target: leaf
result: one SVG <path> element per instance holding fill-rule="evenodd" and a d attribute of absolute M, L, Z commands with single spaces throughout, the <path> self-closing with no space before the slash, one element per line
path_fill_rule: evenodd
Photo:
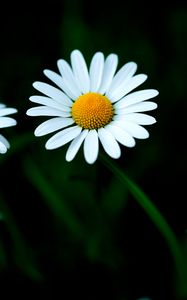
<path fill-rule="evenodd" d="M 78 220 L 75 215 L 69 208 L 66 204 L 62 197 L 58 194 L 51 184 L 51 182 L 47 180 L 42 172 L 31 158 L 27 158 L 24 162 L 24 170 L 27 177 L 33 185 L 39 192 L 41 195 L 43 199 L 52 211 L 55 216 L 64 223 L 70 232 L 81 238 L 84 237 L 85 233 L 84 229 L 82 225 Z"/>
<path fill-rule="evenodd" d="M 0 210 L 2 211 L 3 217 L 3 221 L 9 232 L 12 244 L 12 254 L 14 258 L 15 263 L 26 275 L 35 280 L 41 280 L 42 277 L 36 266 L 36 263 L 30 250 L 27 246 L 15 222 L 14 221 L 10 211 L 6 205 L 1 195 L 0 200 Z M 0 244 L 1 249 L 1 253 L 0 254 L 2 259 L 4 259 L 3 254 L 3 249 Z"/>

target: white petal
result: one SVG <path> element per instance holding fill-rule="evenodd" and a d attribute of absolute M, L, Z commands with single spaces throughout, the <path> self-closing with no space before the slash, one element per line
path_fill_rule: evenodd
<path fill-rule="evenodd" d="M 62 103 L 57 102 L 53 99 L 43 96 L 32 96 L 28 99 L 31 101 L 35 103 L 41 104 L 47 106 L 47 107 L 56 108 L 56 109 L 68 112 L 72 111 L 71 110 L 71 108 L 67 106 L 62 104 Z"/>
<path fill-rule="evenodd" d="M 74 123 L 73 119 L 71 118 L 65 118 L 58 117 L 51 119 L 44 122 L 37 127 L 34 132 L 35 136 L 42 136 L 55 131 L 61 129 L 70 125 Z"/>
<path fill-rule="evenodd" d="M 105 125 L 105 129 L 109 131 L 114 137 L 117 141 L 124 145 L 128 147 L 134 147 L 135 145 L 135 141 L 133 137 L 127 132 L 122 129 L 121 127 L 116 125 L 116 122 L 113 122 L 113 124 L 110 124 L 106 126 Z"/>
<path fill-rule="evenodd" d="M 57 62 L 57 65 L 60 72 L 62 76 L 63 77 L 65 77 L 68 81 L 69 79 L 73 81 L 75 80 L 74 77 L 72 70 L 69 64 L 63 59 L 59 59 Z"/>
<path fill-rule="evenodd" d="M 72 99 L 74 100 L 78 98 L 81 94 L 82 93 L 78 91 L 78 88 L 75 88 L 75 87 L 72 83 L 68 81 L 64 78 L 62 84 L 63 82 L 63 89 L 66 94 Z"/>
<path fill-rule="evenodd" d="M 127 94 L 132 90 L 139 86 L 140 85 L 147 79 L 147 75 L 143 74 L 139 74 L 129 79 L 124 83 L 123 83 L 117 87 L 117 88 L 112 91 L 111 92 L 109 98 L 110 99 L 112 103 L 117 101 L 123 97 Z"/>
<path fill-rule="evenodd" d="M 71 54 L 71 60 L 72 68 L 74 73 L 75 79 L 79 89 L 84 93 L 88 93 L 90 88 L 90 81 L 88 71 L 85 60 L 82 54 L 79 50 L 73 50 Z"/>
<path fill-rule="evenodd" d="M 0 120 L 0 128 L 2 128 L 14 126 L 17 124 L 16 120 L 12 119 L 14 118 L 6 117 L 1 117 Z"/>
<path fill-rule="evenodd" d="M 102 145 L 106 153 L 110 156 L 115 159 L 119 158 L 121 154 L 121 151 L 119 145 L 116 141 L 112 134 L 109 131 L 104 128 L 100 128 L 98 131 L 98 135 Z"/>
<path fill-rule="evenodd" d="M 48 84 L 42 82 L 38 82 L 38 81 L 33 83 L 33 87 L 42 93 L 52 98 L 58 102 L 63 104 L 67 106 L 71 106 L 72 104 L 72 102 L 67 95 L 66 95 L 60 90 Z"/>
<path fill-rule="evenodd" d="M 143 102 L 135 104 L 123 109 L 115 109 L 115 113 L 121 115 L 137 112 L 142 112 L 149 111 L 153 110 L 157 108 L 157 104 L 153 102 L 148 101 L 144 101 L 146 102 Z"/>
<path fill-rule="evenodd" d="M 62 89 L 62 76 L 61 76 L 53 71 L 46 69 L 43 71 L 46 77 L 47 77 L 52 81 L 59 87 Z"/>
<path fill-rule="evenodd" d="M 6 148 L 10 148 L 10 144 L 6 138 L 4 136 L 0 135 L 0 142 L 2 142 L 5 146 Z"/>
<path fill-rule="evenodd" d="M 66 93 L 70 98 L 75 99 L 80 95 L 80 94 L 71 82 L 66 81 L 66 80 L 56 73 L 52 71 L 48 70 L 44 70 L 44 74 L 50 79 Z"/>
<path fill-rule="evenodd" d="M 138 113 L 129 113 L 131 114 L 123 115 L 118 115 L 114 116 L 114 118 L 113 119 L 117 121 L 122 121 L 124 120 L 133 122 L 140 125 L 150 125 L 156 123 L 156 119 L 153 117 L 146 114 Z"/>
<path fill-rule="evenodd" d="M 83 130 L 71 143 L 67 151 L 66 156 L 66 160 L 68 161 L 72 161 L 76 155 L 81 146 L 81 145 L 88 133 L 88 130 Z"/>
<path fill-rule="evenodd" d="M 13 108 L 1 108 L 0 111 L 0 116 L 4 116 L 12 114 L 17 112 L 17 109 Z"/>
<path fill-rule="evenodd" d="M 123 84 L 130 78 L 133 76 L 137 69 L 137 64 L 134 62 L 130 62 L 126 64 L 116 73 L 116 74 L 113 79 L 111 85 L 110 84 L 108 91 L 107 89 L 106 95 L 110 98 L 114 90 Z"/>
<path fill-rule="evenodd" d="M 145 139 L 149 137 L 149 134 L 147 130 L 141 126 L 132 122 L 128 121 L 124 121 L 126 120 L 122 121 L 114 121 L 115 125 L 121 128 L 122 128 L 131 135 L 136 138 L 141 139 Z"/>
<path fill-rule="evenodd" d="M 50 150 L 55 149 L 69 142 L 75 138 L 79 135 L 82 129 L 82 128 L 78 126 L 74 126 L 65 129 L 57 133 L 47 141 L 46 146 L 45 144 L 46 149 Z"/>
<path fill-rule="evenodd" d="M 78 87 L 76 83 L 76 81 L 73 73 L 71 68 L 67 62 L 65 60 L 61 59 L 57 61 L 57 63 L 58 67 L 64 81 L 64 85 L 66 85 L 66 90 L 71 90 L 71 91 L 73 95 L 69 97 L 73 98 L 71 99 L 76 99 L 77 97 L 81 95 L 81 91 Z"/>
<path fill-rule="evenodd" d="M 110 85 L 112 81 L 114 74 L 115 74 L 118 62 L 118 56 L 115 54 L 110 54 L 106 59 L 104 66 L 103 75 L 102 79 L 101 84 L 98 91 L 100 94 L 104 94 Z"/>
<path fill-rule="evenodd" d="M 31 108 L 27 110 L 26 114 L 30 116 L 52 116 L 65 117 L 69 117 L 70 115 L 70 113 L 69 112 L 65 112 L 61 110 L 58 109 L 45 106 L 39 106 L 37 107 Z"/>
<path fill-rule="evenodd" d="M 7 152 L 7 148 L 4 144 L 4 142 L 3 144 L 0 140 L 0 153 L 3 154 Z"/>
<path fill-rule="evenodd" d="M 93 92 L 97 92 L 101 83 L 101 81 L 103 73 L 104 61 L 104 57 L 103 53 L 99 52 L 97 52 L 93 57 L 90 66 L 90 91 Z"/>
<path fill-rule="evenodd" d="M 139 102 L 141 102 L 145 100 L 150 99 L 157 96 L 158 95 L 158 91 L 154 89 L 146 89 L 148 90 L 143 90 L 134 92 L 126 96 L 116 103 L 115 103 L 114 107 L 117 108 L 124 108 L 130 105 L 135 104 Z"/>
<path fill-rule="evenodd" d="M 0 103 L 0 108 L 2 108 L 6 107 L 6 105 L 2 103 Z"/>
<path fill-rule="evenodd" d="M 90 130 L 87 135 L 84 142 L 84 151 L 85 161 L 86 159 L 87 163 L 92 164 L 95 162 L 98 156 L 99 146 L 98 138 L 98 134 L 96 130 Z"/>

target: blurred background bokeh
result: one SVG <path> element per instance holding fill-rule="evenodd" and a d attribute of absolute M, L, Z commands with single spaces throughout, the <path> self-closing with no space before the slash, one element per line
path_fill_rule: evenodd
<path fill-rule="evenodd" d="M 2 132 L 11 143 L 11 149 L 0 157 L 0 285 L 8 297 L 12 291 L 17 295 L 26 295 L 32 294 L 64 299 L 98 299 L 131 300 L 146 296 L 152 299 L 187 299 L 179 294 L 176 286 L 173 259 L 165 241 L 141 207 L 136 202 L 126 189 L 100 161 L 92 166 L 86 164 L 81 150 L 72 163 L 65 162 L 66 146 L 54 151 L 46 151 L 44 147 L 47 137 L 35 138 L 33 131 L 46 117 L 33 118 L 26 116 L 26 110 L 33 105 L 28 99 L 32 95 L 37 94 L 31 84 L 37 80 L 50 83 L 43 73 L 44 68 L 58 72 L 56 63 L 59 58 L 70 60 L 70 52 L 74 49 L 82 50 L 88 65 L 95 51 L 101 51 L 106 55 L 113 53 L 119 54 L 119 67 L 129 61 L 135 61 L 138 65 L 138 72 L 148 74 L 148 80 L 140 88 L 157 88 L 161 94 L 154 100 L 158 103 L 158 109 L 150 114 L 157 118 L 157 123 L 149 128 L 150 138 L 146 140 L 137 140 L 136 148 L 130 149 L 122 147 L 122 157 L 115 163 L 138 184 L 164 216 L 176 235 L 183 249 L 187 252 L 187 241 L 186 237 L 187 221 L 186 196 L 186 135 L 187 25 L 187 1 L 160 2 L 156 1 L 98 1 L 54 0 L 43 2 L 5 2 L 0 12 L 0 101 L 18 109 L 18 113 L 14 116 L 18 123 L 16 127 L 4 129 Z"/>

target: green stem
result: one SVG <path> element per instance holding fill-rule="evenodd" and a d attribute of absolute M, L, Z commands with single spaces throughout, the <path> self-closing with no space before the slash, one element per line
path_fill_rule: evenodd
<path fill-rule="evenodd" d="M 174 233 L 165 219 L 151 201 L 145 194 L 132 180 L 128 178 L 126 174 L 116 166 L 116 164 L 107 157 L 101 154 L 100 156 L 102 161 L 107 168 L 111 170 L 116 177 L 128 188 L 130 192 L 134 197 L 135 199 L 144 210 L 157 228 L 164 238 L 169 247 L 175 263 L 176 272 L 178 283 L 177 281 L 179 293 L 183 296 L 187 296 L 187 288 L 186 281 L 187 277 L 185 266 L 185 261 L 184 256 L 182 250 Z"/>

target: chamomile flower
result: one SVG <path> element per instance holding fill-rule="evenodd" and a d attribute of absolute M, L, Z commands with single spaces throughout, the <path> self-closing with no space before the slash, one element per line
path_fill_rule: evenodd
<path fill-rule="evenodd" d="M 17 124 L 16 120 L 10 117 L 8 117 L 6 116 L 17 112 L 17 109 L 13 108 L 7 108 L 4 104 L 0 103 L 0 128 L 4 128 L 14 126 Z M 10 145 L 6 138 L 2 135 L 0 133 L 0 153 L 2 154 L 6 153 L 8 148 L 10 148 Z"/>
<path fill-rule="evenodd" d="M 145 139 L 149 137 L 149 132 L 141 125 L 149 125 L 156 122 L 155 118 L 141 112 L 154 110 L 158 104 L 147 100 L 158 95 L 158 91 L 154 89 L 148 89 L 132 92 L 132 90 L 136 88 L 144 82 L 148 76 L 144 74 L 134 75 L 137 69 L 137 64 L 134 62 L 129 62 L 116 72 L 119 57 L 115 54 L 110 54 L 105 59 L 103 53 L 97 52 L 93 57 L 89 69 L 82 54 L 78 49 L 71 52 L 71 66 L 63 59 L 58 60 L 57 64 L 60 74 L 58 74 L 50 70 L 44 70 L 44 73 L 57 87 L 41 82 L 37 81 L 33 83 L 34 88 L 45 95 L 30 96 L 30 101 L 41 105 L 27 110 L 27 115 L 32 116 L 48 116 L 53 117 L 39 125 L 34 132 L 35 136 L 42 136 L 57 131 L 47 142 L 45 146 L 49 150 L 58 148 L 69 142 L 71 142 L 66 153 L 66 161 L 72 161 L 83 143 L 84 159 L 91 164 L 95 162 L 98 156 L 100 142 L 106 153 L 111 157 L 115 159 L 119 158 L 121 154 L 121 150 L 119 143 L 125 146 L 130 147 L 135 146 L 135 138 L 140 139 Z"/>

